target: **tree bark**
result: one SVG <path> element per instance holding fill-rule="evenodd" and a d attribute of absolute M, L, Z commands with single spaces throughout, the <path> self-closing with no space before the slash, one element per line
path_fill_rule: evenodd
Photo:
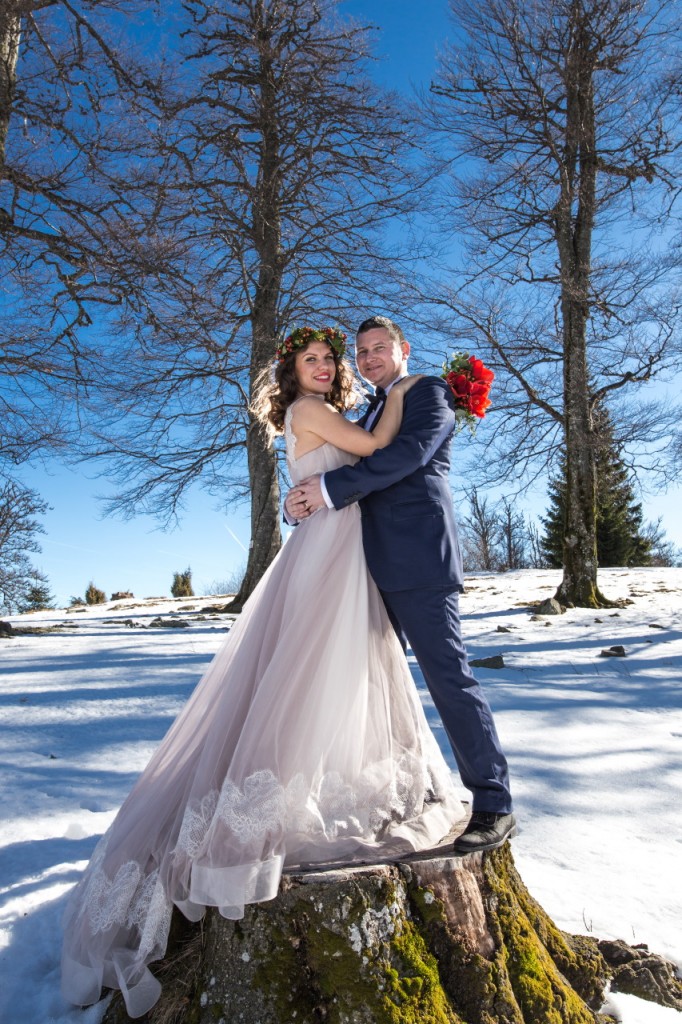
<path fill-rule="evenodd" d="M 12 103 L 16 82 L 16 71 L 21 30 L 21 21 L 19 13 L 13 10 L 10 4 L 0 8 L 0 180 L 4 179 L 6 156 L 6 143 L 10 120 Z M 9 215 L 0 209 L 0 227 L 2 220 Z"/>
<path fill-rule="evenodd" d="M 566 523 L 563 547 L 563 578 L 555 596 L 560 602 L 585 607 L 599 607 L 609 603 L 599 591 L 597 583 L 596 490 L 595 459 L 587 354 L 587 327 L 590 316 L 590 285 L 592 238 L 596 206 L 597 161 L 594 98 L 594 71 L 589 28 L 581 24 L 585 15 L 580 4 L 574 3 L 571 29 L 575 40 L 567 58 L 566 149 L 561 172 L 561 191 L 555 219 L 560 268 L 561 312 L 564 353 L 564 426 L 566 461 Z"/>
<path fill-rule="evenodd" d="M 459 1024 L 587 1024 L 608 1020 L 599 1014 L 609 970 L 595 939 L 562 933 L 530 895 L 516 871 L 508 844 L 493 853 L 456 856 L 443 847 L 398 863 L 285 875 L 276 900 L 247 908 L 243 921 L 227 921 L 211 910 L 202 928 L 175 922 L 175 948 L 158 971 L 164 986 L 161 1000 L 146 1019 L 151 1024 L 238 1022 L 246 1024 Z M 127 1019 L 120 997 L 114 998 L 105 1017 L 105 1024 L 120 1024 Z"/>
<path fill-rule="evenodd" d="M 279 487 L 277 477 L 277 457 L 259 425 L 252 417 L 247 437 L 247 444 L 251 508 L 251 537 L 246 570 L 238 593 L 233 600 L 226 605 L 226 610 L 239 612 L 281 547 L 281 538 L 279 500 Z"/>
<path fill-rule="evenodd" d="M 256 384 L 263 369 L 273 361 L 276 352 L 278 307 L 282 286 L 281 231 L 282 179 L 280 165 L 277 95 L 267 11 L 261 9 L 258 35 L 260 52 L 259 65 L 260 100 L 259 105 L 259 133 L 261 137 L 261 154 L 253 212 L 253 227 L 259 267 L 251 314 L 252 334 L 250 369 L 250 401 L 254 398 Z M 238 593 L 227 609 L 239 612 L 282 545 L 281 537 L 277 459 L 262 428 L 250 413 L 250 423 L 247 438 L 247 448 L 251 504 L 251 538 L 246 571 Z"/>

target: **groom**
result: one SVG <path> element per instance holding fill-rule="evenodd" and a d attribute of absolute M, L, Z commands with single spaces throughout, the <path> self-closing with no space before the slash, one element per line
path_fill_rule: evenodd
<path fill-rule="evenodd" d="M 455 851 L 463 853 L 494 849 L 516 832 L 506 764 L 486 697 L 470 669 L 461 635 L 458 603 L 463 587 L 463 572 L 449 484 L 450 446 L 456 422 L 452 394 L 443 379 L 423 376 L 405 396 L 401 429 L 393 442 L 357 463 L 306 480 L 290 491 L 285 502 L 288 517 L 302 519 L 324 505 L 339 509 L 360 501 L 364 546 L 368 567 L 379 588 L 392 623 L 404 647 L 409 644 L 419 664 L 454 751 L 462 782 L 473 794 L 473 812 L 465 832 L 455 840 Z M 371 407 L 359 423 L 370 430 L 376 423 L 391 386 L 406 374 L 410 347 L 399 327 L 386 317 L 376 316 L 364 321 L 357 331 L 356 360 L 359 373 L 377 389 Z"/>

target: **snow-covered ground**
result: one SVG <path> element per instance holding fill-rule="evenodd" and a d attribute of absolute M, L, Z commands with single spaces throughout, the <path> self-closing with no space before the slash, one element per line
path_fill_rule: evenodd
<path fill-rule="evenodd" d="M 648 943 L 650 948 L 682 964 L 682 754 L 682 569 L 614 569 L 601 572 L 601 587 L 608 597 L 632 600 L 624 607 L 595 612 L 575 608 L 564 615 L 532 619 L 528 604 L 553 594 L 560 574 L 536 571 L 470 576 L 462 605 L 465 634 L 472 658 L 503 654 L 504 670 L 477 670 L 489 696 L 511 768 L 521 834 L 512 842 L 516 863 L 531 892 L 561 927 L 570 931 Z M 226 616 L 197 615 L 213 598 L 148 602 L 122 601 L 82 611 L 43 613 L 11 619 L 15 626 L 68 625 L 65 630 L 0 640 L 0 1021 L 4 1024 L 92 1024 L 101 1020 L 102 1006 L 83 1011 L 65 1005 L 59 991 L 60 918 L 66 895 L 132 784 L 227 633 Z M 610 1006 L 626 1024 L 679 1024 L 680 1014 L 630 997 L 612 995 Z M 141 629 L 157 615 L 174 612 L 192 624 L 185 629 Z M 412 666 L 435 732 L 453 762 L 416 665 Z M 600 657 L 601 649 L 623 644 L 626 657 Z"/>

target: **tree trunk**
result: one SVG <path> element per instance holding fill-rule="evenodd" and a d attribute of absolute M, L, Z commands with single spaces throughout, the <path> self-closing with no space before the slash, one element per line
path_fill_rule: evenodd
<path fill-rule="evenodd" d="M 13 96 L 16 85 L 16 71 L 21 31 L 21 22 L 19 13 L 11 9 L 11 5 L 7 4 L 0 8 L 0 180 L 4 180 L 4 172 L 6 157 L 6 143 L 9 126 Z M 8 214 L 0 208 L 0 224 Z"/>
<path fill-rule="evenodd" d="M 247 446 L 251 501 L 251 537 L 246 571 L 238 593 L 233 600 L 226 605 L 226 610 L 239 612 L 281 547 L 280 511 L 279 506 L 279 487 L 277 477 L 277 458 L 259 424 L 252 420 L 248 431 Z"/>
<path fill-rule="evenodd" d="M 561 603 L 587 607 L 598 607 L 609 604 L 598 590 L 597 579 L 595 447 L 593 437 L 586 338 L 590 312 L 590 284 L 592 237 L 596 205 L 597 164 L 593 73 L 590 30 L 580 20 L 585 17 L 580 4 L 575 3 L 572 28 L 575 40 L 567 61 L 566 145 L 562 167 L 561 195 L 555 215 L 555 220 L 561 275 L 561 307 L 564 353 L 564 423 L 566 462 L 566 519 L 563 549 L 563 578 L 555 596 Z"/>
<path fill-rule="evenodd" d="M 261 373 L 275 358 L 277 338 L 277 317 L 282 285 L 281 252 L 281 192 L 282 186 L 276 88 L 266 11 L 261 11 L 262 20 L 258 37 L 260 45 L 260 93 L 259 126 L 262 143 L 253 211 L 253 225 L 258 261 L 258 274 L 251 312 L 252 336 L 250 371 L 250 401 L 254 398 L 255 387 Z M 251 537 L 246 571 L 238 594 L 227 608 L 239 612 L 282 545 L 281 537 L 277 459 L 261 426 L 251 416 L 247 440 L 248 465 L 251 496 Z"/>
<path fill-rule="evenodd" d="M 202 928 L 175 922 L 175 949 L 157 971 L 164 987 L 161 1000 L 145 1020 L 150 1024 L 238 1022 L 242 1024 L 495 1024 L 590 1024 L 608 1020 L 598 1013 L 610 971 L 594 939 L 562 933 L 529 894 L 515 868 L 508 844 L 493 853 L 455 856 L 446 849 L 434 850 L 400 863 L 286 875 L 276 900 L 247 908 L 243 921 L 227 921 L 211 910 Z M 119 1024 L 128 1019 L 118 995 L 105 1015 L 104 1024 Z"/>
<path fill-rule="evenodd" d="M 565 354 L 565 416 L 566 480 L 565 525 L 563 543 L 563 577 L 555 597 L 562 603 L 585 607 L 599 607 L 606 603 L 597 587 L 596 510 L 596 484 L 592 425 L 588 401 L 584 340 L 585 322 L 576 326 L 575 335 L 567 344 L 568 350 Z M 563 314 L 569 317 L 568 333 L 570 329 L 570 310 Z"/>

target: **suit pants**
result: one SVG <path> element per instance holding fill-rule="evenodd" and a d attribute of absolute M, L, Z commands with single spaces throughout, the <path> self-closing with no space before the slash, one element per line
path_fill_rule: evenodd
<path fill-rule="evenodd" d="M 462 638 L 459 611 L 459 591 L 452 587 L 427 588 L 381 593 L 391 621 L 404 648 L 409 644 L 421 669 L 455 756 L 462 782 L 473 794 L 472 810 L 482 812 L 509 813 L 512 809 L 507 762 L 502 751 L 488 701 L 471 670 Z"/>

